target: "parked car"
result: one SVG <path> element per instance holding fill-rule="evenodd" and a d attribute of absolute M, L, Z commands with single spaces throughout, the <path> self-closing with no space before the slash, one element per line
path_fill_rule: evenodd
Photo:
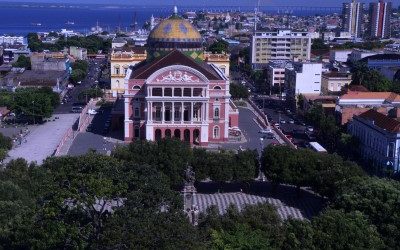
<path fill-rule="evenodd" d="M 94 109 L 89 109 L 87 113 L 87 114 L 92 115 L 96 115 L 97 113 L 98 112 Z"/>
<path fill-rule="evenodd" d="M 282 124 L 285 124 L 286 122 L 286 121 L 282 119 L 283 120 L 280 120 L 281 125 Z"/>
<path fill-rule="evenodd" d="M 307 131 L 312 132 L 314 131 L 313 127 L 311 126 L 307 126 L 306 129 Z"/>
<path fill-rule="evenodd" d="M 291 124 L 294 124 L 294 120 L 292 119 L 291 118 L 288 122 Z"/>

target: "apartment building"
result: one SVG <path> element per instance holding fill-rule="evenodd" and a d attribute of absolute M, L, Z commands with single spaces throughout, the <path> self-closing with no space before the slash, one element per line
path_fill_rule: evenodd
<path fill-rule="evenodd" d="M 258 65 L 265 65 L 272 60 L 284 60 L 303 61 L 310 60 L 311 48 L 311 34 L 307 32 L 296 32 L 289 30 L 278 30 L 270 32 L 255 32 L 252 38 L 251 45 L 251 62 L 254 68 Z"/>

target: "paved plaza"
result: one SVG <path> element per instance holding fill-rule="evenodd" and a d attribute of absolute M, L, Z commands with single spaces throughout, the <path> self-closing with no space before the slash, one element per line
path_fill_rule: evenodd
<path fill-rule="evenodd" d="M 194 203 L 202 214 L 211 206 L 216 206 L 220 214 L 224 214 L 229 206 L 232 205 L 236 206 L 239 211 L 245 208 L 246 205 L 252 205 L 260 203 L 267 203 L 272 205 L 276 208 L 279 215 L 283 220 L 290 218 L 303 220 L 304 219 L 309 219 L 316 215 L 324 206 L 325 200 L 309 191 L 302 189 L 298 192 L 295 187 L 288 185 L 279 185 L 274 191 L 272 184 L 269 182 L 254 182 L 247 185 L 247 188 L 234 184 L 199 183 L 197 186 L 198 192 L 194 197 Z"/>
<path fill-rule="evenodd" d="M 5 161 L 7 162 L 13 159 L 22 158 L 26 159 L 29 162 L 37 162 L 37 164 L 41 164 L 47 157 L 52 156 L 67 130 L 71 128 L 77 120 L 80 114 L 58 114 L 60 115 L 55 115 L 59 118 L 54 120 L 55 116 L 53 116 L 50 120 L 52 120 L 41 125 L 36 126 L 25 138 L 24 142 L 20 145 L 16 147 L 9 151 L 8 156 Z"/>

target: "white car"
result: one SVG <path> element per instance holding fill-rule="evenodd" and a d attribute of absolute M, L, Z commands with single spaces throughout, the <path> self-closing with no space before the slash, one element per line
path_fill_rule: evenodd
<path fill-rule="evenodd" d="M 87 113 L 90 115 L 96 115 L 97 113 L 98 112 L 94 109 L 89 109 Z"/>
<path fill-rule="evenodd" d="M 290 124 L 294 124 L 294 120 L 292 119 L 290 119 L 289 122 Z"/>
<path fill-rule="evenodd" d="M 282 124 L 285 124 L 287 122 L 284 120 L 280 120 L 281 125 Z"/>
<path fill-rule="evenodd" d="M 259 133 L 264 134 L 268 134 L 272 132 L 271 129 L 261 129 L 259 132 Z"/>
<path fill-rule="evenodd" d="M 306 130 L 307 128 L 307 131 L 311 132 L 315 131 L 314 130 L 312 126 L 307 126 Z"/>

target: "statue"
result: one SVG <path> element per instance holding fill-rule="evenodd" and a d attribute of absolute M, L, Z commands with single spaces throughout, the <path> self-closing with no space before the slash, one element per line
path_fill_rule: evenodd
<path fill-rule="evenodd" d="M 187 166 L 187 167 L 185 171 L 185 185 L 188 185 L 193 186 L 195 182 L 195 175 L 194 170 L 193 172 L 191 165 L 190 167 L 188 163 Z"/>

